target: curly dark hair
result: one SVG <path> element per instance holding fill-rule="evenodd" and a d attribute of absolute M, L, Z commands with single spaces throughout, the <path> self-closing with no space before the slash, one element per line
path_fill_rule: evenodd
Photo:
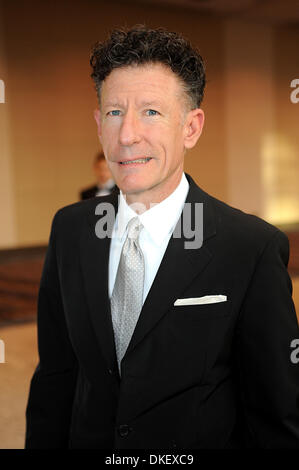
<path fill-rule="evenodd" d="M 190 42 L 176 32 L 170 32 L 163 28 L 154 29 L 150 29 L 143 25 L 137 25 L 128 30 L 122 29 L 116 29 L 112 31 L 110 37 L 104 42 L 97 42 L 92 49 L 90 60 L 90 64 L 93 70 L 91 76 L 94 80 L 96 89 L 99 99 L 102 82 L 114 69 L 127 66 L 136 65 L 142 65 L 152 63 L 160 63 L 169 67 L 177 76 L 181 81 L 183 88 L 189 99 L 190 110 L 200 107 L 203 97 L 206 80 L 203 60 L 197 49 L 191 46 Z"/>

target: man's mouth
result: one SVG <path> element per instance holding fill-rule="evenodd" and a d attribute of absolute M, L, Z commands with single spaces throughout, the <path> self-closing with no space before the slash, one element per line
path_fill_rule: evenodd
<path fill-rule="evenodd" d="M 138 164 L 144 164 L 148 162 L 152 159 L 151 157 L 148 157 L 144 158 L 140 158 L 132 160 L 118 162 L 122 165 Z"/>

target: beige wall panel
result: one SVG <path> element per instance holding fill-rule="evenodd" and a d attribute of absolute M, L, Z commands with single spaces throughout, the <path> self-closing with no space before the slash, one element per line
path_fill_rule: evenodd
<path fill-rule="evenodd" d="M 269 144 L 270 150 L 268 156 L 267 189 L 267 198 L 266 213 L 268 218 L 275 223 L 299 223 L 299 103 L 292 103 L 290 95 L 294 89 L 289 86 L 293 79 L 299 79 L 299 56 L 298 52 L 299 34 L 299 27 L 289 27 L 277 27 L 275 31 L 274 40 L 275 98 L 276 132 L 274 137 Z M 299 98 L 299 89 L 296 97 Z"/>
<path fill-rule="evenodd" d="M 229 203 L 247 212 L 263 217 L 265 200 L 263 174 L 263 161 L 264 143 L 273 132 L 274 128 L 273 114 L 274 110 L 273 42 L 273 28 L 269 26 L 232 20 L 227 20 L 226 25 L 226 116 L 225 122 L 227 133 Z"/>
<path fill-rule="evenodd" d="M 2 81 L 0 101 L 0 212 L 1 216 L 0 229 L 0 247 L 9 248 L 16 245 L 17 239 L 15 213 L 15 192 L 11 146 L 10 99 L 10 90 L 8 78 L 7 63 L 7 58 L 5 52 L 5 41 L 3 27 L 3 20 L 2 3 L 0 0 L 0 80 Z"/>

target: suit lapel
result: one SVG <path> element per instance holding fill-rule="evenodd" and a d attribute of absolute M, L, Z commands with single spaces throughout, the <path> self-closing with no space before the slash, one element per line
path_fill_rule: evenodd
<path fill-rule="evenodd" d="M 100 201 L 109 204 L 112 209 L 111 215 L 116 214 L 117 207 L 118 193 L 115 192 L 109 196 L 94 199 L 94 204 L 91 208 L 84 223 L 80 244 L 80 253 L 84 284 L 91 319 L 97 339 L 101 347 L 103 355 L 106 359 L 108 368 L 116 368 L 116 359 L 113 330 L 108 292 L 108 277 L 109 255 L 111 237 L 107 236 L 101 240 L 95 233 L 95 227 L 100 218 L 95 214 L 95 210 Z"/>
<path fill-rule="evenodd" d="M 191 212 L 192 216 L 191 222 L 193 227 L 195 227 L 194 218 L 194 203 L 203 202 L 203 245 L 198 249 L 185 249 L 185 242 L 189 240 L 184 237 L 178 238 L 171 237 L 169 243 L 154 281 L 144 304 L 131 340 L 125 355 L 125 358 L 160 320 L 173 305 L 176 299 L 180 296 L 195 277 L 199 275 L 210 261 L 212 257 L 211 253 L 206 247 L 204 241 L 216 234 L 214 215 L 209 196 L 198 188 L 189 175 L 187 175 L 190 187 L 186 202 L 193 205 Z M 177 223 L 181 225 L 182 221 L 182 217 Z"/>

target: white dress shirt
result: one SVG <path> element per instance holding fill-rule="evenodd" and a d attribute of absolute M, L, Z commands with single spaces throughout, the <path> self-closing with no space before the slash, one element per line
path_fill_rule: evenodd
<path fill-rule="evenodd" d="M 139 218 L 143 226 L 139 238 L 139 244 L 144 256 L 145 268 L 145 273 L 143 297 L 143 303 L 144 303 L 155 277 L 174 229 L 181 215 L 189 188 L 189 184 L 184 173 L 183 174 L 180 183 L 171 195 L 158 204 L 155 205 L 140 215 Z M 121 253 L 122 247 L 127 235 L 126 227 L 129 221 L 138 214 L 128 205 L 121 191 L 120 190 L 119 206 L 112 234 L 109 259 L 109 297 L 111 298 L 116 276 Z"/>

